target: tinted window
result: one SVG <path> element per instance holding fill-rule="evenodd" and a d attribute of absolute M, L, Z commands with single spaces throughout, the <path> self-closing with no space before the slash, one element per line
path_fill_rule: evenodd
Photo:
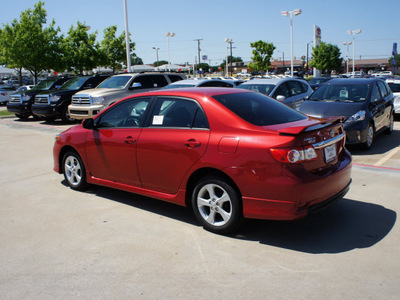
<path fill-rule="evenodd" d="M 286 82 L 284 82 L 278 87 L 274 94 L 274 98 L 276 98 L 278 96 L 286 96 L 284 97 L 288 98 L 292 95 L 289 92 L 289 90 Z"/>
<path fill-rule="evenodd" d="M 229 94 L 213 96 L 216 100 L 226 107 L 241 118 L 254 125 L 263 126 L 286 123 L 306 119 L 308 118 L 300 113 L 277 101 L 259 93 L 242 93 L 238 94 Z"/>
<path fill-rule="evenodd" d="M 94 88 L 98 86 L 105 78 L 108 78 L 104 76 L 95 76 L 90 78 L 83 84 L 82 88 L 86 88 L 86 89 L 90 88 Z"/>
<path fill-rule="evenodd" d="M 175 82 L 184 79 L 180 76 L 176 75 L 168 75 L 169 78 L 171 82 Z"/>
<path fill-rule="evenodd" d="M 383 82 L 379 81 L 377 82 L 378 84 L 378 86 L 380 90 L 382 97 L 384 97 L 388 95 L 388 91 L 387 91 L 386 87 Z"/>
<path fill-rule="evenodd" d="M 201 84 L 201 87 L 232 87 L 232 85 L 228 83 L 221 81 L 212 81 L 208 82 L 205 82 Z"/>
<path fill-rule="evenodd" d="M 188 128 L 192 127 L 193 121 L 197 111 L 199 107 L 198 107 L 197 103 L 192 101 L 182 99 L 169 98 L 158 98 L 155 109 L 151 119 L 151 126 L 170 127 L 181 127 Z"/>
<path fill-rule="evenodd" d="M 390 87 L 391 91 L 396 93 L 400 92 L 400 84 L 394 83 L 388 83 L 389 87 Z"/>
<path fill-rule="evenodd" d="M 374 83 L 372 86 L 371 94 L 370 99 L 370 101 L 373 101 L 377 99 L 380 99 L 381 97 L 379 90 L 376 84 Z"/>
<path fill-rule="evenodd" d="M 270 94 L 275 87 L 275 85 L 271 84 L 243 84 L 239 86 L 241 87 L 239 88 L 256 91 L 262 93 L 266 95 L 270 95 Z"/>
<path fill-rule="evenodd" d="M 120 103 L 102 115 L 100 119 L 97 124 L 97 128 L 111 128 L 142 127 L 144 123 L 145 113 L 150 100 L 149 98 L 139 98 L 141 99 L 128 100 Z"/>
<path fill-rule="evenodd" d="M 300 83 L 296 81 L 289 81 L 287 82 L 288 86 L 290 95 L 292 96 L 304 93 Z"/>
<path fill-rule="evenodd" d="M 166 86 L 168 83 L 166 79 L 163 75 L 143 75 L 136 78 L 135 78 L 133 82 L 136 83 L 140 83 L 142 86 L 142 88 L 157 88 Z"/>
<path fill-rule="evenodd" d="M 301 81 L 302 90 L 303 88 L 303 93 L 307 92 L 308 90 L 308 85 L 306 83 L 302 82 Z"/>

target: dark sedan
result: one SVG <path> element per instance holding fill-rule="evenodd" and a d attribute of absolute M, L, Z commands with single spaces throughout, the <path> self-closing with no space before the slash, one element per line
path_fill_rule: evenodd
<path fill-rule="evenodd" d="M 299 110 L 304 113 L 312 117 L 323 118 L 334 116 L 341 116 L 345 118 L 344 123 L 344 127 L 347 137 L 346 144 L 362 144 L 365 149 L 370 149 L 373 143 L 375 134 L 381 132 L 385 132 L 389 134 L 393 131 L 394 117 L 393 94 L 387 84 L 383 80 L 376 78 L 369 78 L 367 79 L 333 79 L 323 85 L 318 89 L 300 106 Z"/>

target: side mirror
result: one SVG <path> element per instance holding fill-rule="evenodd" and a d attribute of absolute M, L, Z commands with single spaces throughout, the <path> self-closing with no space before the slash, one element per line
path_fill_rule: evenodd
<path fill-rule="evenodd" d="M 82 127 L 86 129 L 91 130 L 95 129 L 94 119 L 90 118 L 91 119 L 85 119 L 82 123 Z"/>
<path fill-rule="evenodd" d="M 278 95 L 276 98 L 276 100 L 283 102 L 285 99 L 286 101 L 286 97 L 282 95 Z"/>
<path fill-rule="evenodd" d="M 132 84 L 129 88 L 129 90 L 140 88 L 142 87 L 141 83 L 138 83 L 136 82 Z"/>

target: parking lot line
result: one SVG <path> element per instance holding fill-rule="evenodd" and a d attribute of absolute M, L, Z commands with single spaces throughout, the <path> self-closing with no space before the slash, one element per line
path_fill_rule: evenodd
<path fill-rule="evenodd" d="M 375 162 L 374 166 L 380 166 L 386 162 L 388 160 L 400 150 L 400 147 L 399 147 L 392 149 L 390 152 L 376 163 Z"/>
<path fill-rule="evenodd" d="M 370 168 L 377 169 L 390 170 L 395 171 L 399 171 L 400 173 L 400 168 L 384 167 L 383 166 L 371 165 L 358 163 L 354 163 L 351 165 L 356 166 Z"/>

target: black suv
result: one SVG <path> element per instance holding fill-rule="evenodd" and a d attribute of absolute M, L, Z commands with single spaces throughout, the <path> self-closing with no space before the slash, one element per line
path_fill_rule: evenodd
<path fill-rule="evenodd" d="M 7 107 L 8 111 L 14 113 L 18 118 L 23 119 L 28 119 L 32 114 L 34 118 L 38 117 L 32 113 L 32 105 L 34 101 L 36 95 L 44 91 L 57 89 L 68 80 L 71 78 L 65 77 L 62 78 L 58 77 L 52 77 L 54 78 L 49 78 L 40 82 L 36 85 L 30 90 L 20 91 L 22 92 L 17 92 L 11 95 Z"/>
<path fill-rule="evenodd" d="M 32 106 L 32 110 L 34 114 L 45 118 L 46 121 L 52 121 L 57 118 L 61 118 L 63 122 L 68 123 L 76 121 L 70 117 L 68 110 L 68 105 L 71 104 L 72 96 L 76 93 L 82 90 L 94 88 L 104 80 L 110 76 L 108 75 L 96 75 L 94 76 L 89 76 L 77 77 L 69 80 L 60 87 L 60 89 L 47 91 L 36 95 L 34 104 Z"/>

